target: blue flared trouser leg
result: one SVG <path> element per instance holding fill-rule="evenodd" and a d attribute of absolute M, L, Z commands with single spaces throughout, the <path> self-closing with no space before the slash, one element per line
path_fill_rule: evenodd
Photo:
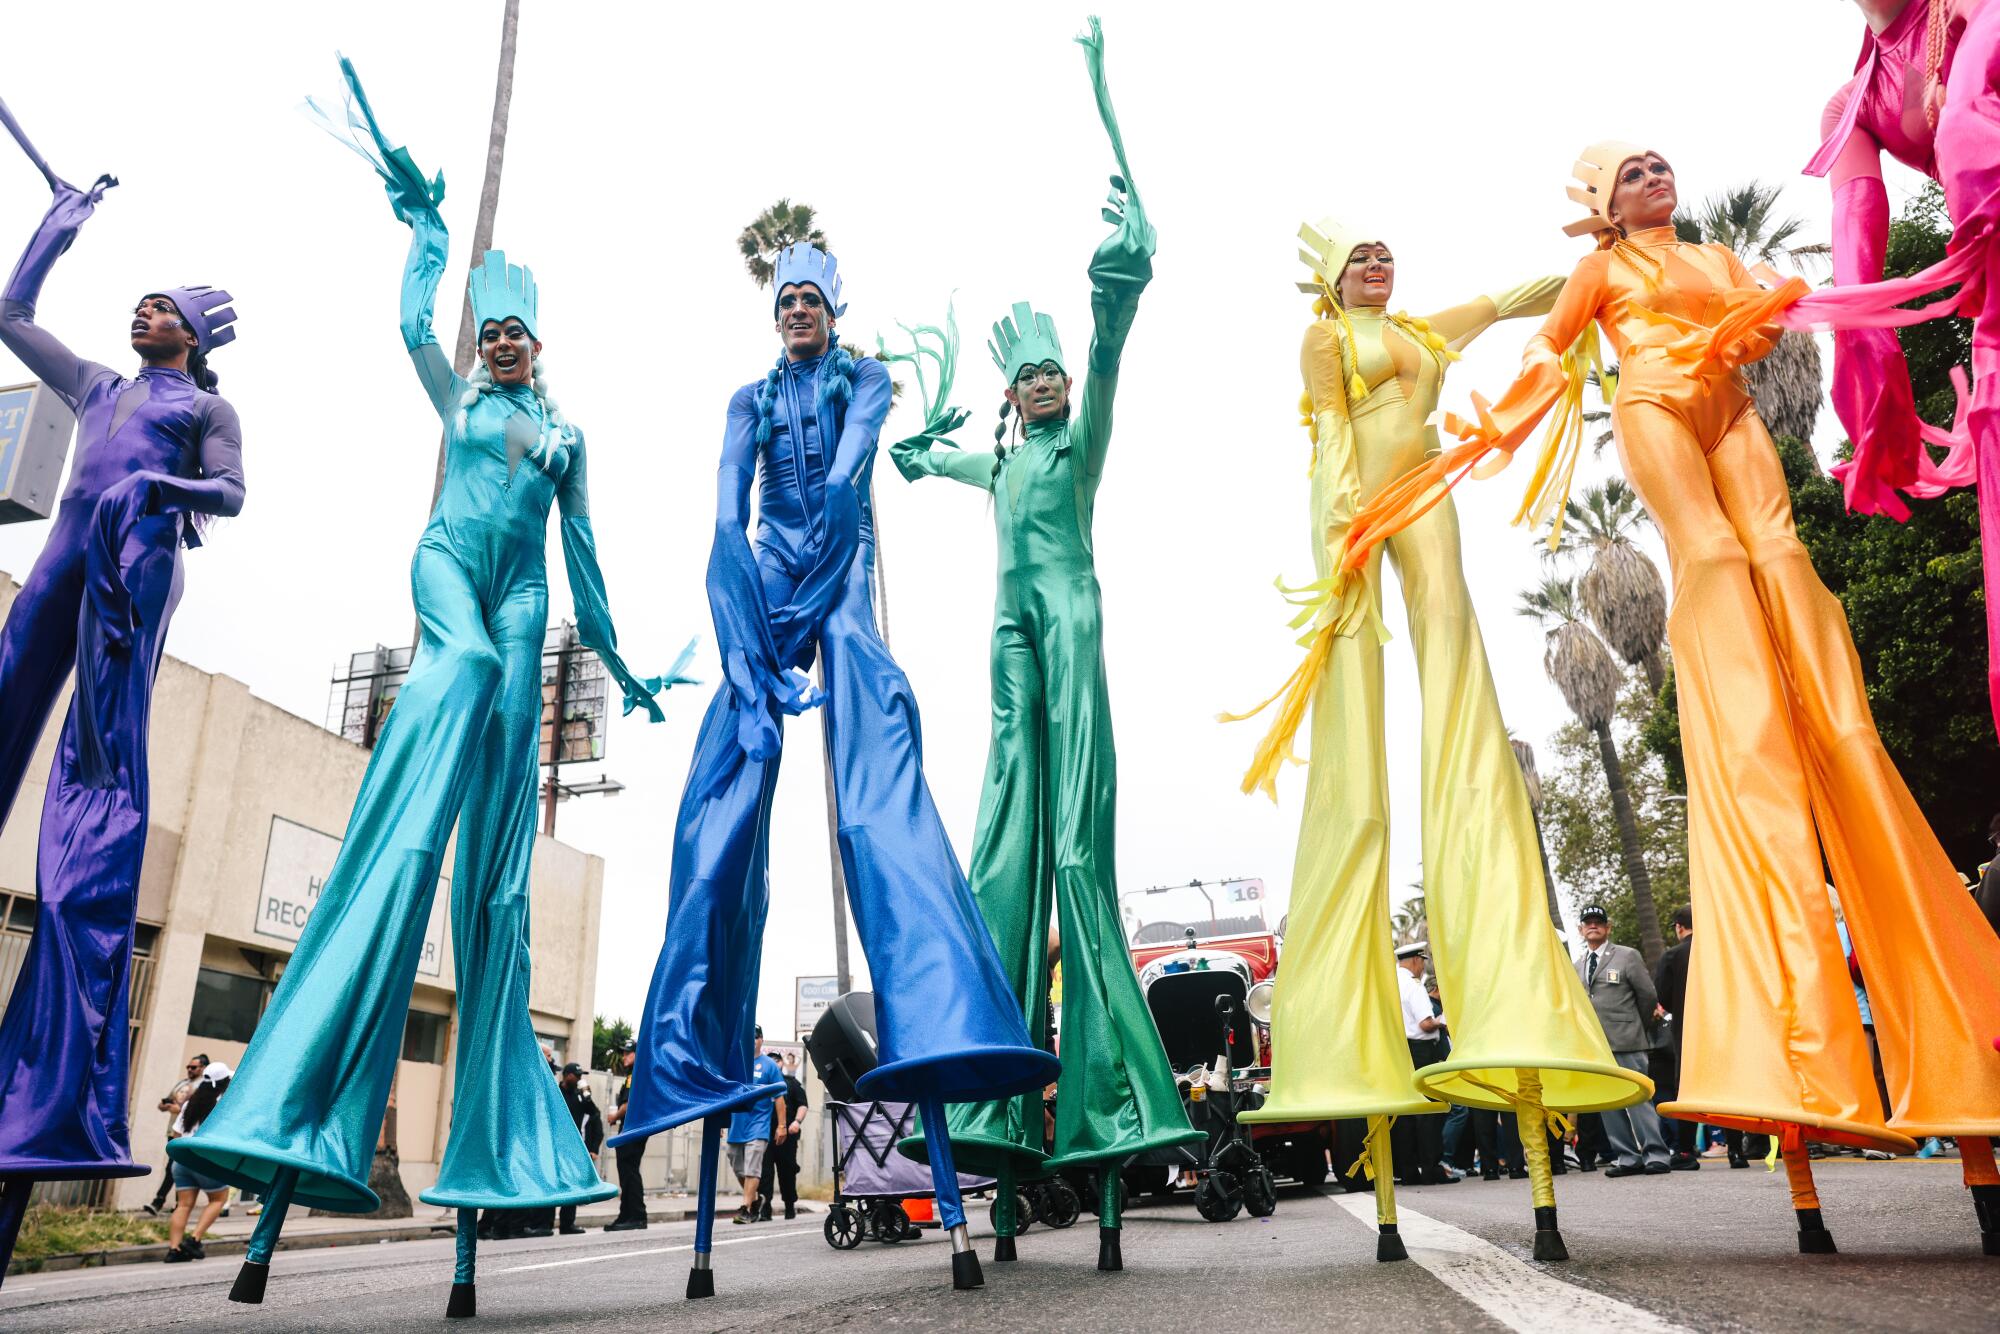
<path fill-rule="evenodd" d="M 525 584 L 486 614 L 486 626 L 501 660 L 501 678 L 491 713 L 476 744 L 467 796 L 459 818 L 456 863 L 451 889 L 451 930 L 456 970 L 459 1031 L 451 1130 L 437 1181 L 420 1195 L 423 1202 L 459 1208 L 571 1205 L 607 1198 L 617 1190 L 600 1179 L 542 1055 L 529 1012 L 529 876 L 535 836 L 542 649 L 547 617 L 546 592 L 539 584 Z"/>
<path fill-rule="evenodd" d="M 12 800 L 46 719 L 50 694 L 75 660 L 76 691 L 63 725 L 40 819 L 36 864 L 37 922 L 0 1025 L 0 1181 L 144 1176 L 148 1169 L 131 1161 L 127 1120 L 130 952 L 146 836 L 151 695 L 166 633 L 180 591 L 179 520 L 154 515 L 132 523 L 115 544 L 72 559 L 53 553 L 39 562 L 0 636 L 0 805 Z M 129 593 L 135 628 L 113 653 L 90 600 L 78 597 L 82 577 L 117 580 Z M 60 530 L 51 540 L 73 541 L 78 535 Z"/>
<path fill-rule="evenodd" d="M 0 1184 L 0 1285 L 3 1285 L 25 1215 L 33 1185 L 31 1178 L 12 1178 Z"/>
<path fill-rule="evenodd" d="M 712 1264 L 713 1232 L 721 1140 L 729 1119 L 726 1114 L 714 1114 L 704 1120 L 701 1144 L 694 1252 L 686 1294 L 691 1299 L 714 1296 Z"/>
<path fill-rule="evenodd" d="M 447 841 L 457 820 L 502 677 L 502 662 L 488 634 L 476 588 L 457 555 L 426 539 L 413 562 L 413 586 L 423 630 L 419 652 L 374 752 L 342 848 L 297 948 L 232 1082 L 231 1091 L 196 1133 L 173 1142 L 169 1155 L 238 1186 L 265 1190 L 283 1169 L 298 1169 L 297 1200 L 312 1207 L 362 1213 L 380 1203 L 367 1184 Z"/>
<path fill-rule="evenodd" d="M 924 1103 L 984 1099 L 1039 1089 L 1059 1069 L 1055 1058 L 1032 1041 L 923 777 L 921 721 L 912 689 L 876 631 L 869 591 L 873 544 L 865 544 L 823 629 L 820 645 L 842 860 L 856 929 L 874 976 L 879 1065 L 858 1082 L 863 1098 Z"/>

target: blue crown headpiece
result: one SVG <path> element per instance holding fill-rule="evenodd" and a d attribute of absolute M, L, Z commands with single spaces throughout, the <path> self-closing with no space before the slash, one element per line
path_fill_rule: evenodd
<path fill-rule="evenodd" d="M 776 295 L 788 284 L 810 284 L 818 288 L 832 318 L 844 316 L 846 306 L 841 300 L 841 282 L 836 258 L 805 242 L 784 248 L 777 258 L 771 285 L 774 296 L 774 318 L 776 314 Z"/>
<path fill-rule="evenodd" d="M 185 324 L 196 336 L 198 348 L 205 355 L 234 340 L 236 332 L 232 326 L 237 317 L 230 304 L 233 299 L 229 293 L 206 285 L 191 285 L 157 290 L 148 296 L 164 296 L 173 301 Z"/>
<path fill-rule="evenodd" d="M 1010 385 L 1024 366 L 1051 361 L 1068 370 L 1051 316 L 1034 312 L 1027 302 L 1013 304 L 1012 314 L 993 325 L 993 339 L 987 344 L 995 362 L 1003 371 Z"/>
<path fill-rule="evenodd" d="M 532 271 L 524 266 L 510 266 L 503 251 L 487 250 L 480 266 L 471 270 L 469 288 L 475 329 L 483 328 L 488 320 L 503 322 L 510 317 L 518 317 L 533 335 L 538 335 L 537 306 L 537 290 Z"/>

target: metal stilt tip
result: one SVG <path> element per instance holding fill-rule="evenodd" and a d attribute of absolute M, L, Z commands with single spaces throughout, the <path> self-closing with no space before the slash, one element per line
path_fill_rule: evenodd
<path fill-rule="evenodd" d="M 995 1237 L 994 1254 L 993 1258 L 997 1262 L 1012 1262 L 1017 1260 L 1016 1240 L 1013 1236 Z"/>
<path fill-rule="evenodd" d="M 476 1316 L 476 1285 L 470 1282 L 464 1283 L 453 1282 L 445 1314 L 447 1318 L 470 1318 Z"/>
<path fill-rule="evenodd" d="M 1121 1242 L 1121 1229 L 1100 1226 L 1100 1251 L 1097 1266 L 1098 1270 L 1104 1272 L 1117 1272 L 1123 1270 Z"/>
<path fill-rule="evenodd" d="M 983 1286 L 983 1275 L 976 1251 L 968 1250 L 954 1253 L 952 1257 L 953 1289 L 960 1291 L 971 1290 Z"/>
<path fill-rule="evenodd" d="M 1556 1206 L 1539 1206 L 1534 1209 L 1536 1229 L 1533 1247 L 1533 1258 L 1539 1261 L 1561 1262 L 1570 1258 L 1558 1227 Z"/>
<path fill-rule="evenodd" d="M 690 1269 L 686 1291 L 687 1299 L 709 1298 L 715 1296 L 714 1275 L 713 1270 L 705 1265 L 699 1264 Z"/>
<path fill-rule="evenodd" d="M 1833 1237 L 1825 1226 L 1819 1208 L 1797 1210 L 1799 1251 L 1803 1254 L 1830 1254 L 1838 1252 Z"/>
<path fill-rule="evenodd" d="M 1377 1260 L 1382 1263 L 1408 1260 L 1408 1252 L 1395 1224 L 1379 1224 L 1378 1229 Z"/>
<path fill-rule="evenodd" d="M 267 1264 L 246 1260 L 240 1267 L 236 1278 L 228 1295 L 230 1301 L 249 1304 L 262 1304 L 271 1267 Z"/>

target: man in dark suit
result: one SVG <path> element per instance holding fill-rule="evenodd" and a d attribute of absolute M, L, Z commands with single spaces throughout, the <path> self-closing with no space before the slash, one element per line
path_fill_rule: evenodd
<path fill-rule="evenodd" d="M 1643 1074 L 1649 1073 L 1650 1030 L 1663 1014 L 1651 977 L 1638 951 L 1609 941 L 1608 915 L 1602 905 L 1590 904 L 1580 913 L 1580 925 L 1586 948 L 1574 963 L 1619 1066 Z M 1602 1127 L 1618 1161 L 1605 1171 L 1608 1177 L 1669 1173 L 1670 1156 L 1656 1111 L 1648 1101 L 1627 1108 L 1600 1113 Z"/>
<path fill-rule="evenodd" d="M 603 1227 L 605 1231 L 641 1230 L 647 1228 L 648 1220 L 643 1195 L 641 1165 L 647 1141 L 637 1140 L 616 1146 L 616 1159 L 620 1190 L 620 1209 L 617 1218 Z M 614 1127 L 622 1123 L 629 1098 L 637 1044 L 627 1041 L 619 1047 L 618 1070 L 625 1077 L 615 1104 L 607 1119 Z"/>
<path fill-rule="evenodd" d="M 1683 905 L 1676 909 L 1671 919 L 1677 942 L 1665 951 L 1652 973 L 1658 1004 L 1668 1015 L 1674 1061 L 1672 1072 L 1661 1071 L 1655 1104 L 1672 1101 L 1679 1096 L 1679 1068 L 1685 1028 L 1686 987 L 1692 934 L 1690 905 Z M 1696 1121 L 1668 1117 L 1669 1124 L 1665 1127 L 1672 1140 L 1671 1168 L 1677 1171 L 1698 1170 L 1702 1164 L 1695 1151 Z"/>
<path fill-rule="evenodd" d="M 579 1086 L 585 1074 L 584 1068 L 574 1061 L 563 1066 L 558 1077 L 559 1088 L 573 1122 L 581 1133 L 585 1117 L 585 1099 L 579 1092 Z M 576 1223 L 576 1205 L 564 1205 L 559 1212 L 559 1232 L 564 1235 L 581 1234 L 586 1230 Z"/>

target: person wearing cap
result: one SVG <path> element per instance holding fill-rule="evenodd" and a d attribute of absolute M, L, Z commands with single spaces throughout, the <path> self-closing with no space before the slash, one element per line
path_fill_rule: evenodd
<path fill-rule="evenodd" d="M 162 1258 L 165 1263 L 182 1263 L 205 1258 L 204 1237 L 227 1207 L 230 1184 L 189 1164 L 174 1162 L 169 1165 L 178 1198 L 169 1223 L 168 1250 Z M 171 1131 L 176 1138 L 193 1133 L 217 1107 L 220 1097 L 229 1088 L 234 1071 L 224 1062 L 205 1063 L 188 1097 L 177 1114 Z M 205 1193 L 209 1198 L 191 1233 L 186 1227 L 198 1197 Z"/>
<path fill-rule="evenodd" d="M 1821 582 L 1797 533 L 1778 454 L 1738 371 L 1770 350 L 1782 327 L 1877 318 L 1901 322 L 1949 312 L 1949 303 L 1899 312 L 1885 302 L 1918 297 L 1940 278 L 1936 268 L 1887 293 L 1836 287 L 1812 291 L 1796 278 L 1765 291 L 1726 246 L 1680 241 L 1673 225 L 1678 180 L 1661 153 L 1610 140 L 1584 149 L 1569 196 L 1586 211 L 1565 230 L 1597 238 L 1525 352 L 1520 376 L 1498 400 L 1443 423 L 1457 442 L 1397 480 L 1365 507 L 1346 540 L 1341 566 L 1359 569 L 1375 546 L 1412 522 L 1466 472 L 1498 472 L 1551 410 L 1565 403 L 1541 449 L 1524 514 L 1553 513 L 1567 491 L 1584 385 L 1602 330 L 1620 367 L 1610 409 L 1625 473 L 1668 546 L 1675 593 L 1668 624 L 1687 762 L 1691 893 L 1704 942 L 1690 972 L 1680 1097 L 1665 1110 L 1737 1129 L 1782 1135 L 1804 1248 L 1830 1250 L 1803 1141 L 1811 1139 L 1908 1153 L 1912 1134 L 2000 1134 L 2000 1069 L 1990 1047 L 2000 1028 L 2000 941 L 1986 929 L 1876 732 L 1845 612 Z M 1885 1118 L 1823 885 L 1822 865 L 1846 891 L 1848 920 L 1868 972 L 1895 1122 Z"/>
<path fill-rule="evenodd" d="M 620 1208 L 615 1219 L 602 1228 L 609 1232 L 647 1229 L 649 1221 L 645 1205 L 642 1167 L 647 1141 L 644 1136 L 620 1142 L 614 1138 L 614 1150 L 619 1189 Z M 615 1133 L 624 1122 L 633 1085 L 637 1043 L 629 1039 L 617 1047 L 616 1071 L 623 1076 L 613 1107 L 605 1118 L 608 1128 Z"/>
<path fill-rule="evenodd" d="M 731 1221 L 736 1224 L 752 1223 L 769 1216 L 761 1210 L 760 1187 L 773 1144 L 782 1144 L 789 1137 L 790 1123 L 785 1095 L 782 1091 L 737 1109 L 730 1119 L 728 1138 L 729 1161 L 744 1191 L 744 1202 Z M 754 1028 L 752 1077 L 759 1086 L 776 1084 L 781 1091 L 784 1087 L 784 1074 L 776 1059 L 763 1051 L 763 1030 L 759 1024 Z"/>
<path fill-rule="evenodd" d="M 480 364 L 469 379 L 457 376 L 432 331 L 432 314 L 447 255 L 442 179 L 429 180 L 381 134 L 350 63 L 341 62 L 350 104 L 343 128 L 324 126 L 375 167 L 412 239 L 402 278 L 401 333 L 417 377 L 446 432 L 441 490 L 413 557 L 411 584 L 422 632 L 413 663 L 375 746 L 342 843 L 305 931 L 241 1061 L 238 1095 L 198 1132 L 169 1146 L 175 1157 L 270 1197 L 248 1252 L 242 1300 L 259 1300 L 287 1205 L 295 1203 L 343 1213 L 379 1207 L 368 1180 L 447 844 L 457 829 L 450 920 L 459 1022 L 451 1124 L 436 1178 L 420 1199 L 460 1210 L 460 1274 L 452 1305 L 470 1307 L 473 1221 L 477 1208 L 536 1209 L 595 1201 L 616 1193 L 598 1175 L 538 1045 L 530 1015 L 529 874 L 536 825 L 537 747 L 549 602 L 545 558 L 550 510 L 556 510 L 580 638 L 624 691 L 625 708 L 663 717 L 653 697 L 675 678 L 638 679 L 620 657 L 591 527 L 585 437 L 550 398 L 542 355 L 543 322 L 532 272 L 489 250 L 470 274 L 470 301 Z"/>
<path fill-rule="evenodd" d="M 774 1196 L 782 1201 L 786 1220 L 795 1219 L 797 1211 L 799 1162 L 798 1156 L 808 1105 L 805 1087 L 797 1076 L 797 1052 L 787 1051 L 781 1063 L 781 1075 L 785 1088 L 782 1099 L 786 1120 L 785 1133 L 778 1137 L 774 1112 L 774 1137 L 765 1174 L 761 1180 L 758 1218 L 762 1221 L 771 1221 Z"/>
<path fill-rule="evenodd" d="M 36 851 L 37 921 L 0 1027 L 0 1274 L 35 1180 L 144 1176 L 150 1169 L 131 1160 L 127 1114 L 129 973 L 138 886 L 149 826 L 149 724 L 154 682 L 183 585 L 182 549 L 201 545 L 201 525 L 243 510 L 242 428 L 235 408 L 220 395 L 207 359 L 236 336 L 229 294 L 205 286 L 163 287 L 141 295 L 130 314 L 129 342 L 141 365 L 131 377 L 77 355 L 35 320 L 42 285 L 112 183 L 108 176 L 84 191 L 48 174 L 55 197 L 0 294 L 0 342 L 76 414 L 75 455 L 45 545 L 0 627 L 0 823 L 14 805 L 56 700 L 75 679 L 44 798 Z"/>
<path fill-rule="evenodd" d="M 1406 943 L 1396 949 L 1398 995 L 1404 1036 L 1414 1068 L 1421 1069 L 1441 1059 L 1439 1052 L 1446 1029 L 1446 1020 L 1435 1012 L 1423 980 L 1429 964 L 1426 941 Z M 1443 1166 L 1443 1128 L 1441 1116 L 1399 1116 L 1391 1130 L 1392 1154 L 1398 1182 L 1405 1185 L 1454 1184 L 1457 1179 Z"/>
<path fill-rule="evenodd" d="M 1649 1072 L 1653 1029 L 1663 1014 L 1651 975 L 1637 950 L 1609 941 L 1608 913 L 1601 905 L 1588 904 L 1578 916 L 1585 947 L 1574 964 L 1618 1063 L 1643 1075 Z M 1651 1103 L 1641 1102 L 1630 1107 L 1600 1112 L 1602 1130 L 1617 1160 L 1605 1173 L 1609 1177 L 1670 1172 L 1670 1157 L 1657 1112 Z"/>
<path fill-rule="evenodd" d="M 974 896 L 1004 958 L 1023 1024 L 1038 1026 L 1051 982 L 1046 947 L 1052 912 L 1063 928 L 1063 1046 L 1053 1158 L 1043 1160 L 1040 1116 L 1032 1093 L 952 1109 L 952 1144 L 969 1167 L 1000 1176 L 999 1257 L 1012 1259 L 1012 1175 L 1114 1163 L 1133 1155 L 1196 1141 L 1127 954 L 1115 876 L 1116 759 L 1104 648 L 1104 614 L 1094 555 L 1094 507 L 1108 461 L 1122 355 L 1153 269 L 1157 236 L 1128 171 L 1103 75 L 1101 34 L 1093 18 L 1085 55 L 1119 168 L 1101 217 L 1113 226 L 1088 263 L 1093 325 L 1086 359 L 1080 366 L 1064 353 L 1052 318 L 1021 301 L 995 325 L 988 348 L 1005 386 L 992 454 L 939 447 L 943 432 L 902 442 L 891 451 L 906 480 L 945 477 L 989 493 L 999 552 L 991 660 L 991 738 L 970 864 Z M 1107 1206 L 1100 1210 L 1100 1269 L 1120 1268 L 1115 1170 L 1099 1172 Z"/>
<path fill-rule="evenodd" d="M 575 1062 L 569 1062 L 561 1067 L 557 1077 L 558 1087 L 572 1120 L 585 1142 L 586 1153 L 595 1154 L 584 1131 L 586 1117 L 592 1109 L 587 1100 L 588 1090 L 583 1081 L 586 1072 L 583 1066 Z M 572 1203 L 559 1206 L 558 1229 L 561 1235 L 581 1234 L 586 1230 L 576 1223 L 576 1205 Z"/>

